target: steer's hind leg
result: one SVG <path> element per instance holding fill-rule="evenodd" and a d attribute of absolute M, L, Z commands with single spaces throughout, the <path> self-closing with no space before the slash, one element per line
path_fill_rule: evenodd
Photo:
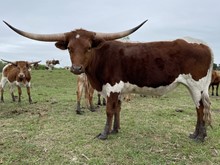
<path fill-rule="evenodd" d="M 197 122 L 195 130 L 193 134 L 189 134 L 191 135 L 189 137 L 196 140 L 201 141 L 203 142 L 205 138 L 207 135 L 206 131 L 206 127 L 207 125 L 211 125 L 211 119 L 210 106 L 210 102 L 208 94 L 202 92 L 201 94 L 202 98 L 199 103 L 199 107 L 196 108 L 197 112 Z"/>
<path fill-rule="evenodd" d="M 211 85 L 212 89 L 212 94 L 210 95 L 214 96 L 214 85 Z"/>
<path fill-rule="evenodd" d="M 81 100 L 81 99 L 83 91 L 84 84 L 81 82 L 82 83 L 77 82 L 78 84 L 77 89 L 77 93 L 76 91 L 77 95 L 77 103 L 76 114 L 81 114 L 79 115 L 83 114 L 83 111 L 81 109 L 81 104 L 80 106 Z"/>
<path fill-rule="evenodd" d="M 30 105 L 32 102 L 30 91 L 30 87 L 28 85 L 27 90 L 27 92 Z"/>
<path fill-rule="evenodd" d="M 203 119 L 204 114 L 203 111 L 204 107 L 201 101 L 200 100 L 200 104 L 199 108 L 196 108 L 197 112 L 197 121 L 195 130 L 193 134 L 189 134 L 191 135 L 189 137 L 196 140 L 200 141 L 204 141 L 204 139 L 207 135 L 206 131 L 205 122 Z"/>
<path fill-rule="evenodd" d="M 21 87 L 19 86 L 17 86 L 18 90 L 18 96 L 19 94 L 18 98 L 18 102 L 21 102 L 21 93 L 22 95 Z"/>
<path fill-rule="evenodd" d="M 216 86 L 216 96 L 218 96 L 218 94 L 219 82 Z"/>

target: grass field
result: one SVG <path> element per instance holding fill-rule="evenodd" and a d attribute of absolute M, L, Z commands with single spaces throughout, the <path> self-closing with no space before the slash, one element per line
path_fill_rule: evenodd
<path fill-rule="evenodd" d="M 182 86 L 180 86 L 172 92 L 160 98 L 152 97 L 142 97 L 135 95 L 130 102 L 123 102 L 121 114 L 121 128 L 119 133 L 115 135 L 110 135 L 108 139 L 104 141 L 93 138 L 103 130 L 105 122 L 105 107 L 100 107 L 95 113 L 85 109 L 84 115 L 76 115 L 75 111 L 76 107 L 76 76 L 65 70 L 55 70 L 51 72 L 40 70 L 32 72 L 32 86 L 31 90 L 33 103 L 29 105 L 25 87 L 23 90 L 22 99 L 21 103 L 13 102 L 12 103 L 8 88 L 6 88 L 5 97 L 5 102 L 0 104 L 0 164 L 9 165 L 54 165 L 69 164 L 110 165 L 127 165 L 134 164 L 138 165 L 147 164 L 151 165 L 166 164 L 199 164 L 203 165 L 220 163 L 220 97 L 211 97 L 212 105 L 213 124 L 213 129 L 208 128 L 208 136 L 204 143 L 198 143 L 188 138 L 189 133 L 194 131 L 196 120 L 196 114 L 195 107 L 187 90 Z M 93 101 L 97 103 L 97 97 Z"/>

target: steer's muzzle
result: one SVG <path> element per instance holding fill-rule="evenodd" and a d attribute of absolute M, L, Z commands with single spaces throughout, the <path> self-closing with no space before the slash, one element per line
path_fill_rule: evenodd
<path fill-rule="evenodd" d="M 73 64 L 71 67 L 70 71 L 73 73 L 78 75 L 79 74 L 84 73 L 84 70 L 82 66 L 77 66 Z"/>
<path fill-rule="evenodd" d="M 19 73 L 18 76 L 19 80 L 21 81 L 25 78 L 25 74 L 23 73 Z"/>

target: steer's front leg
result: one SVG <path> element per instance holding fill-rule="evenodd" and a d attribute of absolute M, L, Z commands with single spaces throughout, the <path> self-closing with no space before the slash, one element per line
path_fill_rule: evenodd
<path fill-rule="evenodd" d="M 122 101 L 118 100 L 116 108 L 117 108 L 115 114 L 114 115 L 114 119 L 113 130 L 110 132 L 113 134 L 118 133 L 118 132 L 120 128 L 120 114 L 121 106 L 121 102 Z"/>
<path fill-rule="evenodd" d="M 18 98 L 18 102 L 21 102 L 21 93 L 22 95 L 21 87 L 19 86 L 17 86 L 18 90 L 18 96 L 19 94 Z"/>
<path fill-rule="evenodd" d="M 29 97 L 29 102 L 31 105 L 32 101 L 30 91 L 30 87 L 28 85 L 27 89 L 28 99 Z"/>
<path fill-rule="evenodd" d="M 119 111 L 118 113 L 119 109 L 120 105 L 121 105 L 119 100 L 118 99 L 119 93 L 110 93 L 110 95 L 111 96 L 107 97 L 107 101 L 106 112 L 107 118 L 105 126 L 103 132 L 96 137 L 103 140 L 107 139 L 108 135 L 111 131 L 112 126 L 113 116 L 115 116 L 114 127 L 113 133 L 114 132 L 118 132 L 119 126 L 120 125 L 119 122 L 120 121 L 119 118 Z"/>

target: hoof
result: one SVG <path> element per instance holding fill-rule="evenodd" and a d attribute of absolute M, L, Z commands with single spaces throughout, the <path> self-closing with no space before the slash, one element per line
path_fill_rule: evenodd
<path fill-rule="evenodd" d="M 101 140 L 106 140 L 107 139 L 107 135 L 103 135 L 102 133 L 99 134 L 95 137 Z"/>
<path fill-rule="evenodd" d="M 84 111 L 76 111 L 76 114 L 81 115 L 83 115 Z"/>
<path fill-rule="evenodd" d="M 191 139 L 192 139 L 197 142 L 204 142 L 205 141 L 205 137 L 207 136 L 202 136 L 194 134 L 190 134 L 189 137 Z"/>
<path fill-rule="evenodd" d="M 111 134 L 116 134 L 120 131 L 116 130 L 113 130 L 112 129 Z"/>
<path fill-rule="evenodd" d="M 95 112 L 96 110 L 97 109 L 93 108 L 89 110 L 92 112 Z"/>
<path fill-rule="evenodd" d="M 193 133 L 189 135 L 189 138 L 192 139 L 196 139 L 197 135 Z"/>

